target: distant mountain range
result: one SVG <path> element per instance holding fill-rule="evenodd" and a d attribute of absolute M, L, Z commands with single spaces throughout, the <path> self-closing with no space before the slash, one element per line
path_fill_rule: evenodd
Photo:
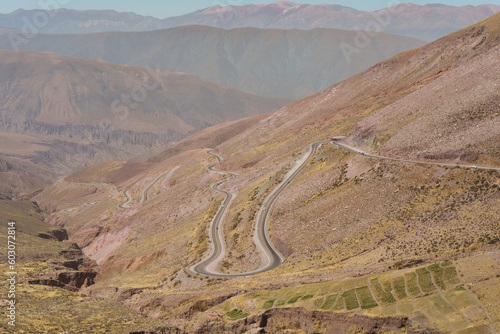
<path fill-rule="evenodd" d="M 320 5 L 298 4 L 287 1 L 279 1 L 274 3 L 255 5 L 231 6 L 214 6 L 185 15 L 163 19 L 129 13 L 121 13 L 109 10 L 93 10 L 81 11 L 62 9 L 52 11 L 46 24 L 35 26 L 33 16 L 41 10 L 18 10 L 9 14 L 0 14 L 0 27 L 5 27 L 51 34 L 67 33 L 71 34 L 112 31 L 138 31 L 155 30 L 188 25 L 205 25 L 227 29 L 239 27 L 297 29 L 330 28 L 350 30 L 374 30 L 431 41 L 482 20 L 500 11 L 500 6 L 496 5 L 464 6 L 460 7 L 430 4 L 424 6 L 411 4 L 401 4 L 382 10 L 365 12 L 337 5 Z M 29 21 L 33 25 L 29 28 Z"/>
<path fill-rule="evenodd" d="M 18 30 L 35 27 L 37 32 L 54 34 L 63 33 L 75 34 L 76 33 L 86 33 L 110 31 L 136 31 L 155 30 L 163 28 L 162 24 L 160 19 L 134 14 L 136 13 L 124 13 L 111 10 L 84 10 L 60 9 L 45 11 L 50 18 L 46 24 L 35 25 L 33 17 L 43 11 L 38 9 L 30 10 L 19 9 L 9 14 L 0 14 L 0 27 L 14 28 Z M 30 22 L 33 26 L 28 27 Z"/>
<path fill-rule="evenodd" d="M 215 6 L 193 13 L 163 20 L 163 24 L 170 26 L 176 26 L 198 24 L 213 26 L 227 29 L 238 27 L 277 28 L 288 29 L 296 28 L 301 29 L 328 28 L 351 30 L 374 30 L 417 38 L 422 40 L 431 41 L 485 19 L 500 11 L 500 6 L 493 5 L 471 6 L 458 7 L 432 4 L 423 6 L 411 4 L 401 4 L 378 11 L 368 12 L 362 12 L 346 7 L 335 5 L 320 5 L 298 4 L 287 1 L 280 1 L 270 4 L 235 6 Z"/>
<path fill-rule="evenodd" d="M 89 58 L 99 58 L 113 63 L 144 67 L 149 66 L 163 70 L 183 72 L 208 79 L 233 88 L 261 96 L 297 99 L 311 95 L 362 71 L 379 62 L 402 52 L 425 45 L 423 41 L 407 37 L 384 34 L 380 34 L 369 38 L 368 43 L 361 45 L 356 44 L 358 32 L 331 29 L 297 30 L 242 28 L 227 30 L 204 26 L 188 26 L 148 32 L 112 32 L 78 35 L 68 35 L 39 34 L 24 42 L 13 45 L 11 35 L 7 34 L 0 36 L 0 49 L 22 49 L 32 51 L 48 51 L 72 57 Z"/>

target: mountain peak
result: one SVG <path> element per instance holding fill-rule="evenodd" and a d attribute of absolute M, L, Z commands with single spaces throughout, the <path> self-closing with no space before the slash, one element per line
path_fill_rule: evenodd
<path fill-rule="evenodd" d="M 284 6 L 296 6 L 297 4 L 293 2 L 285 0 L 278 0 L 280 1 L 276 1 L 275 4 L 278 4 Z"/>

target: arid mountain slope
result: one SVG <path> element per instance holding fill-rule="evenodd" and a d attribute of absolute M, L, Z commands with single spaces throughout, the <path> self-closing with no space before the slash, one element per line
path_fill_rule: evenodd
<path fill-rule="evenodd" d="M 95 263 L 84 256 L 80 248 L 73 243 L 67 241 L 67 234 L 65 230 L 51 225 L 44 221 L 46 216 L 35 203 L 24 201 L 12 201 L 0 200 L 0 217 L 2 223 L 0 241 L 6 244 L 15 245 L 17 254 L 15 267 L 16 271 L 16 332 L 27 332 L 31 333 L 42 332 L 58 332 L 63 329 L 72 332 L 85 332 L 106 331 L 118 333 L 128 333 L 135 330 L 148 328 L 153 329 L 160 325 L 159 321 L 148 319 L 118 302 L 93 298 L 82 298 L 77 291 L 82 288 L 92 284 L 96 274 L 94 270 Z M 5 322 L 0 325 L 0 330 L 4 333 L 14 332 L 11 326 Z M 9 238 L 8 227 L 15 227 L 15 239 Z M 4 280 L 0 283 L 0 288 L 9 290 L 8 281 Z M 2 270 L 9 271 L 6 260 L 1 262 Z M 6 301 L 7 293 L 1 303 Z M 34 314 L 43 314 L 40 318 Z M 7 224 L 15 221 L 15 225 Z"/>
<path fill-rule="evenodd" d="M 104 173 L 110 175 L 123 164 L 97 166 L 56 183 L 32 198 L 51 213 L 49 221 L 68 230 L 69 235 L 100 268 L 97 283 L 84 290 L 85 294 L 116 299 L 153 317 L 164 317 L 187 332 L 215 332 L 225 326 L 252 325 L 251 319 L 268 309 L 283 308 L 296 303 L 307 309 L 372 316 L 399 316 L 411 318 L 411 331 L 423 333 L 469 330 L 490 333 L 500 330 L 499 279 L 497 275 L 499 247 L 500 184 L 497 172 L 471 168 L 455 168 L 382 160 L 348 152 L 326 141 L 301 173 L 280 195 L 270 211 L 270 239 L 286 260 L 277 268 L 256 276 L 233 279 L 208 278 L 193 274 L 188 268 L 204 257 L 210 248 L 207 229 L 223 198 L 209 187 L 224 177 L 206 169 L 217 161 L 198 145 L 174 155 L 172 151 L 151 160 L 145 167 L 130 165 L 122 171 L 127 177 L 116 181 L 116 193 L 109 184 L 98 183 Z M 374 154 L 414 160 L 500 167 L 497 87 L 499 83 L 500 14 L 487 20 L 418 49 L 398 55 L 320 93 L 289 105 L 214 148 L 223 159 L 216 168 L 240 174 L 224 184 L 224 189 L 235 194 L 224 219 L 223 233 L 227 254 L 217 268 L 226 273 L 244 272 L 261 266 L 261 256 L 254 244 L 254 219 L 267 196 L 305 152 L 309 142 L 345 135 L 346 141 Z M 311 330 L 313 324 L 294 317 L 294 313 L 275 326 L 284 329 Z M 165 175 L 150 189 L 151 199 L 141 203 L 141 193 L 160 175 Z M 132 198 L 129 209 L 120 209 L 116 206 L 124 200 L 123 190 Z M 137 166 L 137 174 L 126 174 Z"/>
<path fill-rule="evenodd" d="M 43 188 L 51 184 L 56 179 L 58 175 L 49 168 L 45 167 L 35 166 L 31 161 L 27 161 L 23 159 L 1 156 L 0 157 L 0 176 L 2 181 L 0 183 L 0 199 L 11 199 L 20 193 Z"/>
<path fill-rule="evenodd" d="M 134 155 L 143 153 L 148 149 L 176 141 L 205 127 L 258 114 L 274 112 L 289 100 L 264 98 L 241 92 L 188 74 L 147 70 L 142 68 L 115 65 L 99 60 L 74 59 L 54 54 L 25 52 L 0 51 L 0 130 L 40 136 L 51 136 L 50 140 L 30 138 L 34 145 L 39 142 L 38 148 L 29 152 L 6 152 L 13 147 L 5 142 L 5 153 L 55 167 L 62 173 L 71 171 L 94 162 L 129 158 Z M 71 160 L 66 158 L 75 155 Z"/>
<path fill-rule="evenodd" d="M 269 116 L 264 114 L 252 117 L 225 123 L 211 127 L 176 143 L 166 150 L 152 157 L 149 161 L 152 162 L 158 162 L 182 152 L 196 149 L 209 148 L 215 147 L 225 142 L 246 130 Z"/>
<path fill-rule="evenodd" d="M 111 134 L 109 141 L 116 140 L 125 145 L 139 141 L 140 144 L 151 145 L 182 137 L 191 132 L 208 126 L 257 114 L 275 110 L 286 101 L 261 98 L 240 92 L 187 74 L 155 71 L 127 66 L 119 66 L 97 60 L 74 59 L 54 54 L 42 53 L 0 51 L 2 118 L 0 127 L 5 130 L 65 135 L 69 138 L 70 130 L 73 137 L 83 137 L 85 130 L 96 140 L 100 122 L 107 119 L 115 131 L 130 132 L 129 138 L 114 138 Z M 148 134 L 151 138 L 139 138 Z"/>
<path fill-rule="evenodd" d="M 0 49 L 20 49 L 34 51 L 48 51 L 72 57 L 98 58 L 114 63 L 189 73 L 201 77 L 247 92 L 262 96 L 298 99 L 318 92 L 400 52 L 416 48 L 423 45 L 422 41 L 406 37 L 381 34 L 372 37 L 360 47 L 357 43 L 358 33 L 347 31 L 327 29 L 317 29 L 308 31 L 246 28 L 227 30 L 201 26 L 190 26 L 149 32 L 129 33 L 108 33 L 77 35 L 37 35 L 25 42 L 13 43 L 7 34 L 0 38 Z"/>
<path fill-rule="evenodd" d="M 234 137 L 269 116 L 269 114 L 263 114 L 239 120 L 225 123 L 205 129 L 178 142 L 171 144 L 169 148 L 165 149 L 160 153 L 151 157 L 149 161 L 109 162 L 93 165 L 66 177 L 66 181 L 79 183 L 94 182 L 100 183 L 119 184 L 140 173 L 146 171 L 157 163 L 184 152 L 189 151 L 212 148 Z"/>

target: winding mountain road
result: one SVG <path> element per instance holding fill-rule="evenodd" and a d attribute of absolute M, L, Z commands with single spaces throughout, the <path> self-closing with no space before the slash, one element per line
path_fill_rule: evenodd
<path fill-rule="evenodd" d="M 229 175 L 231 176 L 210 186 L 212 189 L 225 195 L 225 198 L 214 218 L 209 229 L 209 237 L 212 242 L 212 252 L 209 257 L 191 268 L 192 271 L 199 274 L 216 277 L 228 277 L 224 274 L 215 272 L 213 268 L 225 257 L 225 249 L 223 241 L 222 224 L 226 211 L 235 195 L 230 192 L 220 189 L 221 185 L 239 174 L 221 171 L 214 169 L 215 165 L 211 165 L 207 169 L 218 174 Z M 215 157 L 220 163 L 222 159 L 211 151 L 207 152 L 207 153 Z"/>
<path fill-rule="evenodd" d="M 209 235 L 212 245 L 212 250 L 210 255 L 189 269 L 195 273 L 207 276 L 222 278 L 229 278 L 250 276 L 270 270 L 275 268 L 283 262 L 283 258 L 275 249 L 270 242 L 268 234 L 270 211 L 275 201 L 283 191 L 303 170 L 311 158 L 316 154 L 317 150 L 325 141 L 319 141 L 310 144 L 308 152 L 299 162 L 285 177 L 284 181 L 272 191 L 264 201 L 256 219 L 255 232 L 254 237 L 257 249 L 263 254 L 263 258 L 267 259 L 267 263 L 265 263 L 259 268 L 251 272 L 232 274 L 226 274 L 215 271 L 216 266 L 225 257 L 225 245 L 224 247 L 222 228 L 224 216 L 235 194 L 219 189 L 220 185 L 238 175 L 237 174 L 215 170 L 213 164 L 207 168 L 215 173 L 230 175 L 227 179 L 218 182 L 212 185 L 211 188 L 226 195 L 226 197 L 213 220 L 210 226 Z M 221 159 L 210 150 L 208 153 L 215 157 L 220 163 Z"/>
<path fill-rule="evenodd" d="M 377 159 L 401 162 L 411 164 L 428 165 L 433 166 L 448 167 L 452 168 L 456 167 L 461 168 L 465 168 L 477 170 L 494 171 L 500 172 L 500 168 L 485 167 L 481 167 L 473 165 L 461 165 L 457 164 L 426 162 L 407 160 L 402 159 L 392 158 L 381 156 L 371 154 L 359 149 L 338 141 L 332 140 L 331 142 L 339 147 L 348 151 L 355 154 Z"/>
<path fill-rule="evenodd" d="M 125 196 L 125 200 L 117 205 L 118 208 L 123 210 L 130 209 L 132 208 L 130 207 L 125 207 L 126 204 L 131 201 L 131 197 L 128 194 L 128 189 L 127 189 L 123 191 L 123 195 Z"/>
<path fill-rule="evenodd" d="M 156 178 L 144 189 L 142 193 L 141 198 L 140 204 L 148 200 L 148 193 L 151 188 L 164 176 L 165 176 L 166 173 L 163 173 Z"/>
<path fill-rule="evenodd" d="M 139 204 L 141 204 L 147 201 L 148 200 L 148 196 L 149 190 L 167 173 L 163 173 L 154 179 L 149 185 L 144 188 L 141 194 L 141 200 Z M 132 209 L 132 207 L 124 206 L 131 201 L 131 197 L 127 194 L 129 189 L 127 189 L 122 192 L 125 197 L 125 200 L 117 205 L 118 208 L 122 210 L 131 209 Z"/>
<path fill-rule="evenodd" d="M 308 153 L 299 161 L 297 166 L 289 172 L 282 183 L 276 188 L 271 193 L 264 201 L 256 219 L 254 239 L 258 250 L 263 254 L 264 264 L 259 268 L 251 272 L 232 274 L 226 274 L 216 271 L 216 266 L 225 256 L 225 248 L 223 240 L 223 219 L 231 202 L 235 195 L 227 191 L 220 189 L 220 185 L 238 175 L 234 173 L 225 172 L 214 169 L 214 165 L 209 166 L 208 169 L 214 172 L 221 174 L 230 175 L 230 177 L 216 183 L 211 186 L 213 190 L 223 193 L 226 197 L 213 220 L 210 226 L 209 236 L 212 243 L 211 252 L 205 259 L 189 268 L 195 273 L 207 276 L 222 278 L 228 278 L 249 276 L 264 272 L 275 268 L 283 262 L 283 258 L 275 249 L 270 242 L 268 234 L 270 212 L 273 204 L 283 191 L 303 170 L 309 161 L 316 153 L 318 149 L 325 141 L 318 141 L 310 144 Z M 472 165 L 464 165 L 440 163 L 414 161 L 374 155 L 340 142 L 332 140 L 331 142 L 339 147 L 348 151 L 365 157 L 414 164 L 439 166 L 444 167 L 454 167 L 467 168 L 475 170 L 498 171 L 500 172 L 500 168 L 480 167 Z M 206 153 L 213 155 L 220 163 L 221 158 L 211 151 Z"/>

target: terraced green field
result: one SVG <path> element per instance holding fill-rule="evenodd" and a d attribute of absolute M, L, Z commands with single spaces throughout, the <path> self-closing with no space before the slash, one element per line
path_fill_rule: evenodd
<path fill-rule="evenodd" d="M 407 315 L 416 312 L 424 313 L 433 324 L 445 331 L 462 331 L 466 333 L 489 333 L 488 328 L 485 324 L 486 314 L 474 295 L 462 285 L 452 262 L 444 262 L 413 269 L 408 269 L 372 275 L 354 279 L 313 284 L 292 287 L 271 291 L 255 292 L 242 297 L 246 304 L 253 305 L 262 305 L 246 310 L 241 310 L 229 300 L 223 308 L 233 310 L 225 314 L 230 320 L 240 318 L 245 315 L 259 312 L 272 307 L 287 307 L 291 306 L 335 312 L 356 311 L 374 316 Z M 243 305 L 240 300 L 237 306 Z"/>
<path fill-rule="evenodd" d="M 234 309 L 230 311 L 226 313 L 226 314 L 230 320 L 235 320 L 247 317 L 249 314 L 242 311 L 243 310 L 236 309 Z"/>
<path fill-rule="evenodd" d="M 346 304 L 346 309 L 348 310 L 352 310 L 356 309 L 360 307 L 355 291 L 355 289 L 350 289 L 352 290 L 345 291 L 342 295 Z"/>
<path fill-rule="evenodd" d="M 368 286 L 363 286 L 365 287 L 357 288 L 356 290 L 356 294 L 361 305 L 360 305 L 362 309 L 369 309 L 378 306 L 377 302 L 374 299 Z"/>
<path fill-rule="evenodd" d="M 411 297 L 412 296 L 418 296 L 421 292 L 420 288 L 417 281 L 417 276 L 415 272 L 409 272 L 411 273 L 407 273 L 403 276 L 405 277 L 407 290 Z"/>
<path fill-rule="evenodd" d="M 336 294 L 334 295 L 330 295 L 326 298 L 324 303 L 322 304 L 321 309 L 329 309 L 333 306 L 337 299 L 338 295 Z"/>
<path fill-rule="evenodd" d="M 379 278 L 375 278 L 370 281 L 372 289 L 377 300 L 382 304 L 387 304 L 394 303 L 396 300 L 392 294 L 391 292 L 388 292 L 384 290 L 378 279 Z"/>
<path fill-rule="evenodd" d="M 436 288 L 433 283 L 432 280 L 431 273 L 425 268 L 420 268 L 416 270 L 416 272 L 418 276 L 418 283 L 420 287 L 423 292 L 430 292 L 436 290 Z"/>
<path fill-rule="evenodd" d="M 399 299 L 403 299 L 407 297 L 406 289 L 406 285 L 405 281 L 404 276 L 401 276 L 394 279 L 394 288 L 396 296 Z"/>

